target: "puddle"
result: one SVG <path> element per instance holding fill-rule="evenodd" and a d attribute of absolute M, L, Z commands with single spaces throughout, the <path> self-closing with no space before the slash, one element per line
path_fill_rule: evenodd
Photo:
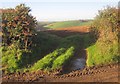
<path fill-rule="evenodd" d="M 86 63 L 86 59 L 84 58 L 79 58 L 77 59 L 76 59 L 72 61 L 71 60 L 71 65 L 70 70 L 73 71 L 71 70 L 83 69 L 84 68 Z"/>
<path fill-rule="evenodd" d="M 78 52 L 80 52 L 80 54 L 74 56 L 68 63 L 69 64 L 66 64 L 63 68 L 63 73 L 68 73 L 74 70 L 78 70 L 79 68 L 79 70 L 84 68 L 86 65 L 86 50 L 82 50 Z"/>

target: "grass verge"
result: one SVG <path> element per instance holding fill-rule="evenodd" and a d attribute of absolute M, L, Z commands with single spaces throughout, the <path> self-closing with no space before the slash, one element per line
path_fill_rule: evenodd
<path fill-rule="evenodd" d="M 120 55 L 118 53 L 118 43 L 113 44 L 109 44 L 103 43 L 104 44 L 97 42 L 96 41 L 95 45 L 93 45 L 87 48 L 88 55 L 87 60 L 87 66 L 93 66 L 98 65 L 111 63 L 118 62 L 120 59 Z"/>

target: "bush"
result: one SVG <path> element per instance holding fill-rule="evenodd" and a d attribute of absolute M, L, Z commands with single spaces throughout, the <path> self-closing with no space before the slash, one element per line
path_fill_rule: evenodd
<path fill-rule="evenodd" d="M 2 28 L 2 34 L 3 32 L 2 39 L 2 45 L 3 43 L 2 50 L 2 66 L 7 68 L 6 71 L 9 72 L 14 72 L 16 71 L 23 66 L 24 66 L 23 63 L 24 61 L 24 64 L 27 63 L 28 62 L 29 58 L 28 57 L 30 56 L 26 56 L 27 60 L 27 61 L 26 63 L 26 59 L 24 60 L 22 58 L 24 55 L 24 53 L 27 53 L 31 47 L 32 41 L 32 39 L 35 33 L 36 21 L 34 17 L 30 14 L 30 8 L 25 6 L 25 4 L 21 4 L 15 7 L 16 8 L 8 9 L 1 9 L 2 11 L 2 24 L 0 25 Z"/>
<path fill-rule="evenodd" d="M 88 66 L 92 66 L 96 65 L 105 64 L 109 63 L 118 62 L 118 59 L 120 56 L 118 52 L 118 31 L 119 27 L 118 22 L 120 21 L 120 17 L 118 20 L 118 9 L 114 7 L 107 7 L 106 9 L 99 11 L 99 13 L 96 17 L 93 23 L 92 28 L 92 32 L 94 32 L 94 35 L 98 35 L 94 37 L 97 37 L 98 40 L 97 41 L 95 44 L 95 45 L 92 46 L 87 49 L 88 51 L 87 67 Z"/>
<path fill-rule="evenodd" d="M 99 33 L 99 39 L 98 40 L 102 42 L 105 41 L 112 41 L 113 43 L 114 40 L 118 40 L 118 31 L 119 27 L 118 23 L 120 19 L 118 19 L 118 9 L 114 7 L 107 7 L 106 9 L 99 11 L 99 13 L 96 17 L 93 23 L 92 27 L 94 32 L 97 34 Z"/>
<path fill-rule="evenodd" d="M 31 39 L 33 35 L 35 30 L 34 29 L 36 25 L 36 21 L 34 17 L 28 13 L 31 11 L 29 7 L 27 7 L 23 4 L 21 4 L 17 6 L 16 5 L 15 9 L 2 9 L 3 14 L 2 15 L 2 30 L 3 36 L 2 40 L 4 47 L 5 45 L 10 46 L 11 44 L 18 43 L 17 47 L 24 49 L 30 48 L 28 47 L 32 44 L 32 40 Z"/>

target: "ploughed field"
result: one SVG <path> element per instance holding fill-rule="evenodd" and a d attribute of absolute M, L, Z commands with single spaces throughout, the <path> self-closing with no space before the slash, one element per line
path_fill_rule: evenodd
<path fill-rule="evenodd" d="M 2 80 L 4 82 L 118 82 L 118 68 L 120 64 L 119 65 L 117 64 L 108 64 L 110 65 L 99 66 L 88 68 L 84 68 L 83 70 L 79 70 L 73 71 L 67 74 L 60 75 L 52 72 L 51 73 L 47 73 L 42 71 L 38 71 L 30 73 L 29 72 L 23 73 L 18 73 L 3 75 Z"/>
<path fill-rule="evenodd" d="M 58 28 L 50 29 L 44 32 L 47 32 L 51 34 L 54 34 L 61 37 L 64 37 L 72 35 L 78 34 L 82 35 L 83 34 L 89 33 L 89 26 L 76 26 L 72 27 L 60 28 Z"/>

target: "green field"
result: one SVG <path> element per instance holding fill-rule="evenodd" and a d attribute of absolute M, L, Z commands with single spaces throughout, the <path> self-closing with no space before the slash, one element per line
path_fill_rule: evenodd
<path fill-rule="evenodd" d="M 75 21 L 66 21 L 58 22 L 54 22 L 44 26 L 46 28 L 63 28 L 67 27 L 80 26 L 89 26 L 90 25 L 92 21 L 91 20 L 89 21 L 85 20 L 87 21 L 73 20 Z"/>

